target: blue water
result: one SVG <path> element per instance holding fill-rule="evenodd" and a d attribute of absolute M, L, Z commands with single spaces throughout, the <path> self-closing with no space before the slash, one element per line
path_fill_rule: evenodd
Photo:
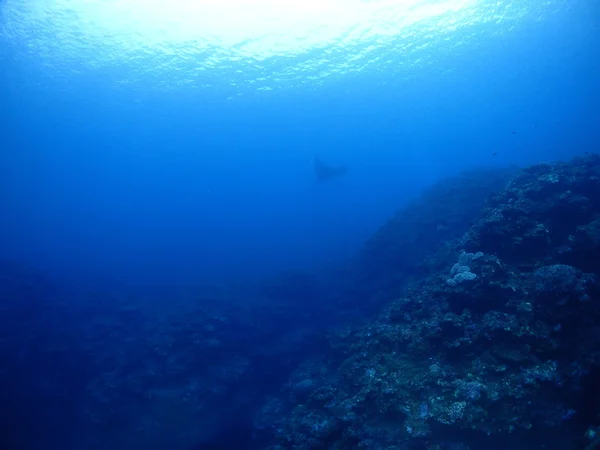
<path fill-rule="evenodd" d="M 0 3 L 0 257 L 28 265 L 67 285 L 120 293 L 131 288 L 176 287 L 254 283 L 288 270 L 319 272 L 346 264 L 393 212 L 441 178 L 469 168 L 501 167 L 562 159 L 597 148 L 600 136 L 600 8 L 597 2 L 574 0 L 323 1 L 251 2 L 100 0 L 6 0 Z M 316 154 L 329 163 L 348 166 L 348 174 L 325 182 L 316 182 L 312 163 Z"/>

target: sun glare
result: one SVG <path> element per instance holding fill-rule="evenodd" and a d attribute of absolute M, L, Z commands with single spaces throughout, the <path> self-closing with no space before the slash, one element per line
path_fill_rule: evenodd
<path fill-rule="evenodd" d="M 370 37 L 374 35 L 388 36 L 397 34 L 404 28 L 421 21 L 435 19 L 470 6 L 477 0 L 447 0 L 435 1 L 411 0 L 214 0 L 56 0 L 47 8 L 68 10 L 80 28 L 80 32 L 94 35 L 105 40 L 119 39 L 132 44 L 154 45 L 186 43 L 195 42 L 199 45 L 205 45 L 229 47 L 237 46 L 242 53 L 258 53 L 264 56 L 289 53 L 294 54 L 316 47 L 328 45 L 335 41 L 357 40 L 366 35 Z"/>

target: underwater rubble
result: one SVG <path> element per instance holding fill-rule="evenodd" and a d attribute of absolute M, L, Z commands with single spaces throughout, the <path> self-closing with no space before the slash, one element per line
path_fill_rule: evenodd
<path fill-rule="evenodd" d="M 414 224 L 423 220 L 415 213 L 406 211 L 380 231 L 387 236 L 367 244 L 372 260 L 380 258 L 376 270 L 382 270 L 385 260 L 403 270 L 409 265 L 388 256 L 392 251 L 407 252 L 406 261 L 419 257 L 430 258 L 421 276 L 415 276 L 397 299 L 388 302 L 378 316 L 360 327 L 350 327 L 329 336 L 329 355 L 304 363 L 295 371 L 280 396 L 270 398 L 257 419 L 256 429 L 274 438 L 268 449 L 485 449 L 600 449 L 600 281 L 600 156 L 590 155 L 567 162 L 546 163 L 524 168 L 480 206 L 479 216 L 459 235 L 453 236 L 441 251 L 414 249 L 427 239 L 415 239 L 419 232 Z M 439 196 L 440 209 L 448 201 Z M 415 268 L 425 263 L 421 260 L 409 266 Z M 432 217 L 430 230 L 438 230 Z M 378 286 L 388 293 L 386 282 Z"/>

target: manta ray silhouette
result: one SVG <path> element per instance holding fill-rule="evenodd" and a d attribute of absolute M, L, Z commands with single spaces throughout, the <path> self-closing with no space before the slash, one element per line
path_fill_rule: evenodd
<path fill-rule="evenodd" d="M 315 157 L 314 164 L 314 170 L 318 181 L 320 182 L 324 181 L 344 175 L 349 171 L 345 165 L 340 166 L 333 166 L 325 164 L 319 157 Z"/>

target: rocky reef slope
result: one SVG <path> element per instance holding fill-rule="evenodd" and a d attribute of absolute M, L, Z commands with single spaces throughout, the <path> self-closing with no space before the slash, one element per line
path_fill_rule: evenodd
<path fill-rule="evenodd" d="M 359 328 L 349 328 L 330 337 L 330 355 L 302 365 L 295 373 L 281 398 L 271 400 L 264 408 L 257 427 L 276 437 L 271 449 L 454 449 L 499 448 L 600 449 L 596 438 L 600 397 L 597 381 L 600 372 L 600 157 L 592 155 L 565 163 L 540 164 L 520 170 L 507 185 L 487 201 L 478 219 L 460 236 L 448 236 L 442 251 L 434 252 L 428 239 L 439 230 L 437 225 L 420 238 L 402 230 L 411 226 L 401 219 L 390 224 L 396 231 L 388 234 L 387 249 L 375 250 L 372 242 L 366 250 L 388 262 L 387 272 L 406 270 L 407 264 L 387 257 L 397 248 L 405 249 L 411 260 L 422 258 L 410 267 L 423 266 L 423 257 L 431 256 L 422 277 L 416 277 L 402 296 L 390 302 L 376 319 Z"/>
<path fill-rule="evenodd" d="M 447 178 L 432 186 L 420 196 L 408 205 L 400 210 L 367 241 L 360 253 L 359 266 L 355 278 L 356 290 L 362 297 L 369 296 L 369 303 L 379 307 L 379 299 L 384 303 L 401 293 L 409 281 L 421 279 L 434 273 L 442 268 L 447 257 L 455 251 L 451 243 L 463 235 L 480 215 L 483 207 L 490 196 L 504 188 L 517 172 L 516 166 L 502 169 L 472 170 Z"/>

